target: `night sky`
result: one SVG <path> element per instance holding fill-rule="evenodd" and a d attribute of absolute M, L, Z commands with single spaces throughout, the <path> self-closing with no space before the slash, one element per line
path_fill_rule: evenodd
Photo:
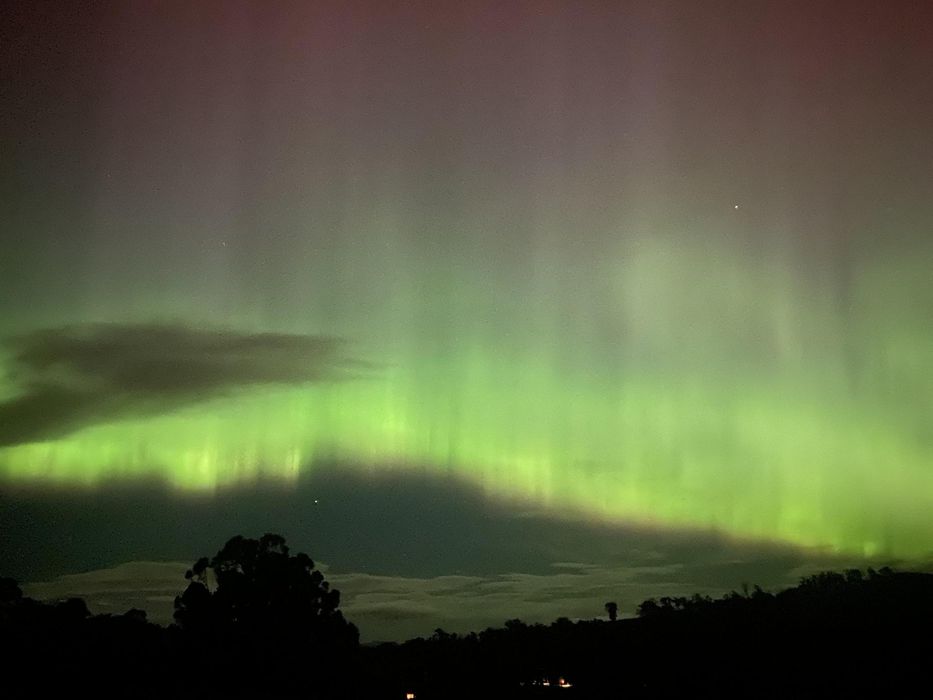
<path fill-rule="evenodd" d="M 617 598 L 625 615 L 646 596 L 789 584 L 815 568 L 855 563 L 929 567 L 933 554 L 933 8 L 928 2 L 686 0 L 679 2 L 13 2 L 0 29 L 0 573 L 17 577 L 34 595 L 84 594 L 101 613 L 142 606 L 166 622 L 185 567 L 233 535 L 278 531 L 325 566 L 366 640 L 525 620 L 599 616 L 604 601 Z"/>

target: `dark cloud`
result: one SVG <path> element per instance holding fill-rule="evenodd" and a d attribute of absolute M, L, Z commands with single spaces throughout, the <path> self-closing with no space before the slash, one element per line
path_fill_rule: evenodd
<path fill-rule="evenodd" d="M 10 339 L 5 344 L 12 358 L 12 378 L 20 388 L 20 394 L 0 404 L 0 447 L 38 440 L 54 439 L 89 425 L 128 416 L 153 415 L 257 385 L 296 384 L 348 377 L 365 366 L 342 356 L 342 341 L 331 337 L 265 333 L 251 334 L 226 330 L 204 330 L 181 325 L 137 325 L 93 324 L 43 330 Z"/>
<path fill-rule="evenodd" d="M 202 555 L 212 555 L 233 534 L 256 536 L 269 531 L 282 533 L 295 551 L 305 551 L 324 566 L 328 580 L 341 590 L 343 608 L 368 640 L 395 639 L 431 633 L 436 626 L 457 632 L 497 625 L 510 618 L 548 622 L 559 616 L 586 618 L 603 615 L 603 603 L 614 599 L 626 616 L 646 597 L 722 594 L 746 584 L 775 589 L 795 584 L 800 576 L 824 569 L 892 565 L 899 569 L 899 562 L 854 560 L 824 552 L 759 541 L 738 541 L 707 531 L 650 528 L 636 525 L 603 525 L 528 514 L 520 504 L 488 500 L 481 489 L 451 479 L 412 471 L 381 475 L 355 465 L 317 463 L 293 485 L 264 481 L 207 495 L 180 493 L 153 482 L 93 489 L 52 491 L 5 486 L 0 492 L 0 574 L 49 584 L 27 590 L 46 595 L 86 595 L 93 609 L 106 613 L 136 606 L 147 609 L 154 620 L 170 621 L 172 597 L 185 587 L 182 571 Z M 182 563 L 124 568 L 123 563 L 144 560 Z M 83 577 L 61 575 L 87 571 Z"/>
<path fill-rule="evenodd" d="M 550 516 L 516 517 L 520 504 L 488 498 L 482 488 L 449 477 L 414 471 L 375 472 L 363 465 L 317 463 L 306 466 L 296 482 L 254 481 L 208 494 L 180 492 L 153 480 L 83 489 L 3 485 L 0 491 L 0 556 L 5 574 L 24 580 L 37 580 L 82 570 L 107 568 L 123 562 L 143 559 L 189 561 L 215 552 L 233 534 L 257 535 L 269 531 L 282 533 L 293 547 L 331 565 L 334 572 L 368 572 L 377 575 L 426 578 L 445 577 L 445 585 L 479 595 L 489 591 L 456 578 L 480 576 L 489 581 L 509 571 L 538 575 L 576 575 L 604 567 L 628 567 L 635 582 L 651 585 L 688 572 L 691 578 L 718 587 L 780 580 L 780 572 L 833 558 L 827 553 L 767 542 L 735 540 L 707 530 L 663 529 L 635 524 L 599 524 Z"/>

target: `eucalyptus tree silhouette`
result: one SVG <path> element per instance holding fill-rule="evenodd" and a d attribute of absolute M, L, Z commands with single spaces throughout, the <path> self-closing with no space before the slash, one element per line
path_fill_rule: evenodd
<path fill-rule="evenodd" d="M 237 536 L 230 539 L 213 558 L 200 558 L 186 574 L 189 583 L 183 594 L 175 599 L 175 619 L 182 630 L 196 639 L 209 640 L 216 649 L 230 659 L 246 657 L 283 660 L 309 656 L 327 664 L 357 648 L 359 636 L 357 628 L 345 620 L 339 609 L 340 591 L 331 588 L 308 554 L 291 554 L 283 536 L 265 533 L 259 540 Z"/>

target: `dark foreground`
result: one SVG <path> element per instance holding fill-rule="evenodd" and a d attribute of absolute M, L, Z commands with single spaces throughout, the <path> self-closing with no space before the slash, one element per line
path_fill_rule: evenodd
<path fill-rule="evenodd" d="M 366 648 L 347 640 L 242 633 L 230 626 L 222 630 L 166 628 L 148 623 L 138 610 L 119 616 L 91 616 L 80 599 L 45 605 L 22 597 L 12 580 L 4 580 L 0 608 L 3 696 L 8 697 L 89 694 L 93 697 L 200 697 L 405 698 L 410 693 L 419 700 L 480 697 L 629 698 L 679 697 L 924 696 L 933 690 L 933 574 L 882 572 L 826 573 L 804 579 L 798 587 L 773 595 L 757 589 L 749 594 L 734 593 L 719 600 L 698 597 L 644 602 L 634 620 L 571 622 L 562 618 L 547 626 L 510 621 L 503 627 L 465 636 L 450 635 L 439 630 L 430 638 Z"/>

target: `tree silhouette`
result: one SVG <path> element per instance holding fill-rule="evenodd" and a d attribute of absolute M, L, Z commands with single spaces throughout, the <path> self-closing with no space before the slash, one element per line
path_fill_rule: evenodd
<path fill-rule="evenodd" d="M 345 620 L 339 609 L 340 592 L 330 587 L 310 557 L 302 552 L 291 556 L 283 536 L 269 533 L 257 540 L 238 536 L 231 538 L 213 558 L 201 557 L 185 575 L 190 582 L 183 594 L 175 599 L 175 620 L 184 631 L 216 637 L 248 639 L 254 644 L 279 648 L 294 646 L 356 647 L 359 631 Z"/>
<path fill-rule="evenodd" d="M 23 598 L 23 593 L 16 580 L 12 578 L 4 577 L 0 577 L 0 604 L 11 604 L 20 602 Z"/>
<path fill-rule="evenodd" d="M 616 602 L 611 601 L 604 604 L 605 609 L 611 621 L 616 621 L 618 612 L 618 606 Z"/>

